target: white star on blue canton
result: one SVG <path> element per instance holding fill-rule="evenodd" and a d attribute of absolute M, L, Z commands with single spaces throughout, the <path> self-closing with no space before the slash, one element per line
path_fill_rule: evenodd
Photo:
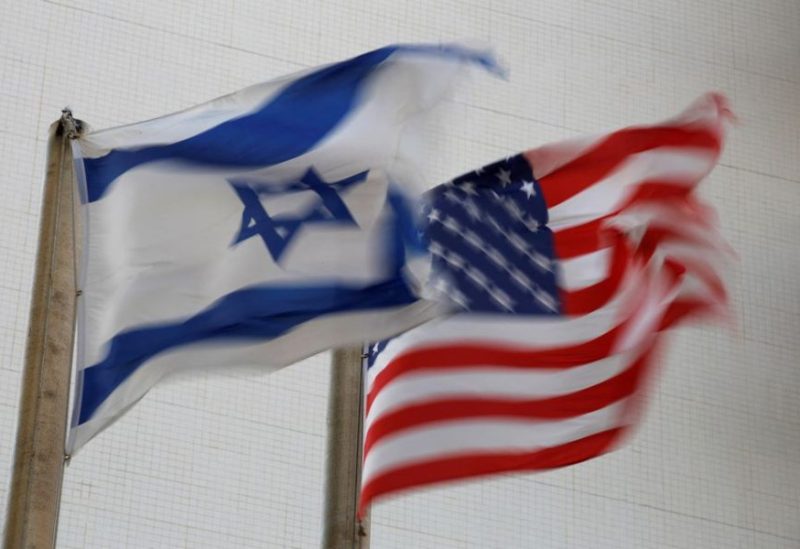
<path fill-rule="evenodd" d="M 461 226 L 455 218 L 447 216 L 442 222 L 442 225 L 449 231 L 455 234 L 461 232 Z"/>
<path fill-rule="evenodd" d="M 520 190 L 526 194 L 528 199 L 532 198 L 532 197 L 536 196 L 536 192 L 532 181 L 523 181 L 522 185 Z"/>
<path fill-rule="evenodd" d="M 467 277 L 471 280 L 478 286 L 484 289 L 488 289 L 490 285 L 489 278 L 482 272 L 476 268 L 473 267 L 471 268 L 468 267 L 465 271 Z"/>
<path fill-rule="evenodd" d="M 554 298 L 548 293 L 540 288 L 537 288 L 532 292 L 535 299 L 548 309 L 552 311 L 557 311 L 557 304 Z"/>
<path fill-rule="evenodd" d="M 504 229 L 499 223 L 496 219 L 490 216 L 487 216 L 486 219 L 487 224 L 491 227 L 494 231 L 502 234 L 504 231 Z"/>
<path fill-rule="evenodd" d="M 506 259 L 502 253 L 498 250 L 494 248 L 490 247 L 486 247 L 483 251 L 488 258 L 499 267 L 505 267 L 508 263 Z"/>
<path fill-rule="evenodd" d="M 474 201 L 467 199 L 463 205 L 468 214 L 473 221 L 477 221 L 481 217 L 481 213 L 480 209 Z"/>
<path fill-rule="evenodd" d="M 523 223 L 527 229 L 534 233 L 538 232 L 540 226 L 539 222 L 535 219 L 526 217 L 523 221 Z"/>
<path fill-rule="evenodd" d="M 525 213 L 515 201 L 509 200 L 501 203 L 502 207 L 506 210 L 509 215 L 515 219 L 519 220 L 523 219 Z"/>
<path fill-rule="evenodd" d="M 457 289 L 453 289 L 450 293 L 448 297 L 455 303 L 465 310 L 469 308 L 470 301 L 462 292 Z"/>
<path fill-rule="evenodd" d="M 443 277 L 438 277 L 432 284 L 433 289 L 440 295 L 447 295 L 451 291 L 451 287 L 447 280 Z"/>
<path fill-rule="evenodd" d="M 515 267 L 512 267 L 507 269 L 512 280 L 524 289 L 532 290 L 534 283 L 525 273 Z"/>
<path fill-rule="evenodd" d="M 475 189 L 475 184 L 472 182 L 464 182 L 460 187 L 463 192 L 468 195 L 473 196 L 477 196 L 478 193 Z"/>
<path fill-rule="evenodd" d="M 505 187 L 511 183 L 511 171 L 501 168 L 496 175 L 499 182 Z"/>
<path fill-rule="evenodd" d="M 550 259 L 538 252 L 533 253 L 528 255 L 532 262 L 539 268 L 546 271 L 550 271 L 552 267 Z"/>
<path fill-rule="evenodd" d="M 442 257 L 445 252 L 444 247 L 438 242 L 432 241 L 429 246 L 429 252 L 433 255 L 438 257 Z"/>
<path fill-rule="evenodd" d="M 444 260 L 455 269 L 458 270 L 464 268 L 466 264 L 464 258 L 460 255 L 454 252 L 450 252 L 447 256 L 444 257 Z"/>
<path fill-rule="evenodd" d="M 481 250 L 484 244 L 483 240 L 481 239 L 479 235 L 472 231 L 467 229 L 463 232 L 462 236 L 465 241 L 471 246 L 477 250 Z"/>
<path fill-rule="evenodd" d="M 509 312 L 513 312 L 515 303 L 514 302 L 507 293 L 503 291 L 499 288 L 496 287 L 489 290 L 487 290 L 492 300 L 494 301 L 504 309 Z"/>

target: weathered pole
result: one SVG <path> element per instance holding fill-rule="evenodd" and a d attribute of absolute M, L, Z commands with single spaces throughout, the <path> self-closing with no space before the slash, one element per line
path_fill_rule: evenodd
<path fill-rule="evenodd" d="M 22 375 L 21 392 L 14 464 L 11 482 L 4 536 L 4 548 L 9 549 L 53 549 L 55 545 L 65 458 L 65 440 L 74 337 L 76 300 L 75 199 L 70 140 L 78 134 L 70 112 L 65 110 L 61 119 L 50 126 L 48 157 L 41 212 L 39 237 L 31 304 L 24 370 Z"/>
<path fill-rule="evenodd" d="M 360 486 L 362 429 L 363 423 L 363 360 L 361 346 L 334 350 L 333 356 L 329 394 L 326 477 L 322 548 L 327 549 L 368 549 L 368 519 L 358 520 L 357 515 L 358 495 Z"/>

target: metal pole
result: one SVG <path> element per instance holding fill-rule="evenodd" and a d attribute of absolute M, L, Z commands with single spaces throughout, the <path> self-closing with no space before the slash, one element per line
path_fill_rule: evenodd
<path fill-rule="evenodd" d="M 64 117 L 50 126 L 47 167 L 41 213 L 40 229 L 21 394 L 15 455 L 4 536 L 4 548 L 9 549 L 52 549 L 55 543 L 65 458 L 65 437 L 73 348 L 76 296 L 75 255 L 75 199 L 69 138 L 75 135 L 75 126 L 70 114 L 65 110 Z"/>
<path fill-rule="evenodd" d="M 368 549 L 368 517 L 359 521 L 356 515 L 360 484 L 363 405 L 363 365 L 362 350 L 359 346 L 334 350 L 329 397 L 325 502 L 322 547 L 326 549 Z"/>

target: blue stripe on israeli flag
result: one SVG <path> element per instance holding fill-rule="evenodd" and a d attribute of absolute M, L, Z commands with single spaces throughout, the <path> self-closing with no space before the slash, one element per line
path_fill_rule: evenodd
<path fill-rule="evenodd" d="M 443 99 L 466 67 L 476 65 L 498 70 L 488 54 L 459 46 L 422 46 L 385 47 L 352 59 L 252 87 L 182 112 L 145 122 L 86 134 L 73 145 L 83 192 L 86 236 L 80 307 L 76 401 L 68 448 L 72 453 L 136 403 L 159 380 L 178 371 L 217 367 L 279 368 L 328 348 L 386 338 L 432 318 L 440 307 L 419 295 L 430 261 L 418 236 L 409 197 L 417 176 L 413 121 Z"/>

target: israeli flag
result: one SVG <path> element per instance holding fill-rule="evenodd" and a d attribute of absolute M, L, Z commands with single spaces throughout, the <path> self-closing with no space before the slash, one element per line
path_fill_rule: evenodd
<path fill-rule="evenodd" d="M 407 196 L 416 179 L 413 130 L 426 112 L 446 97 L 457 77 L 470 65 L 499 70 L 489 54 L 459 46 L 389 46 L 340 62 L 242 90 L 188 110 L 149 121 L 83 135 L 74 145 L 85 231 L 78 334 L 78 354 L 74 412 L 68 444 L 70 454 L 119 417 L 163 377 L 190 368 L 255 366 L 262 370 L 278 368 L 328 348 L 382 339 L 431 319 L 439 306 L 420 295 L 427 256 L 420 242 Z"/>

